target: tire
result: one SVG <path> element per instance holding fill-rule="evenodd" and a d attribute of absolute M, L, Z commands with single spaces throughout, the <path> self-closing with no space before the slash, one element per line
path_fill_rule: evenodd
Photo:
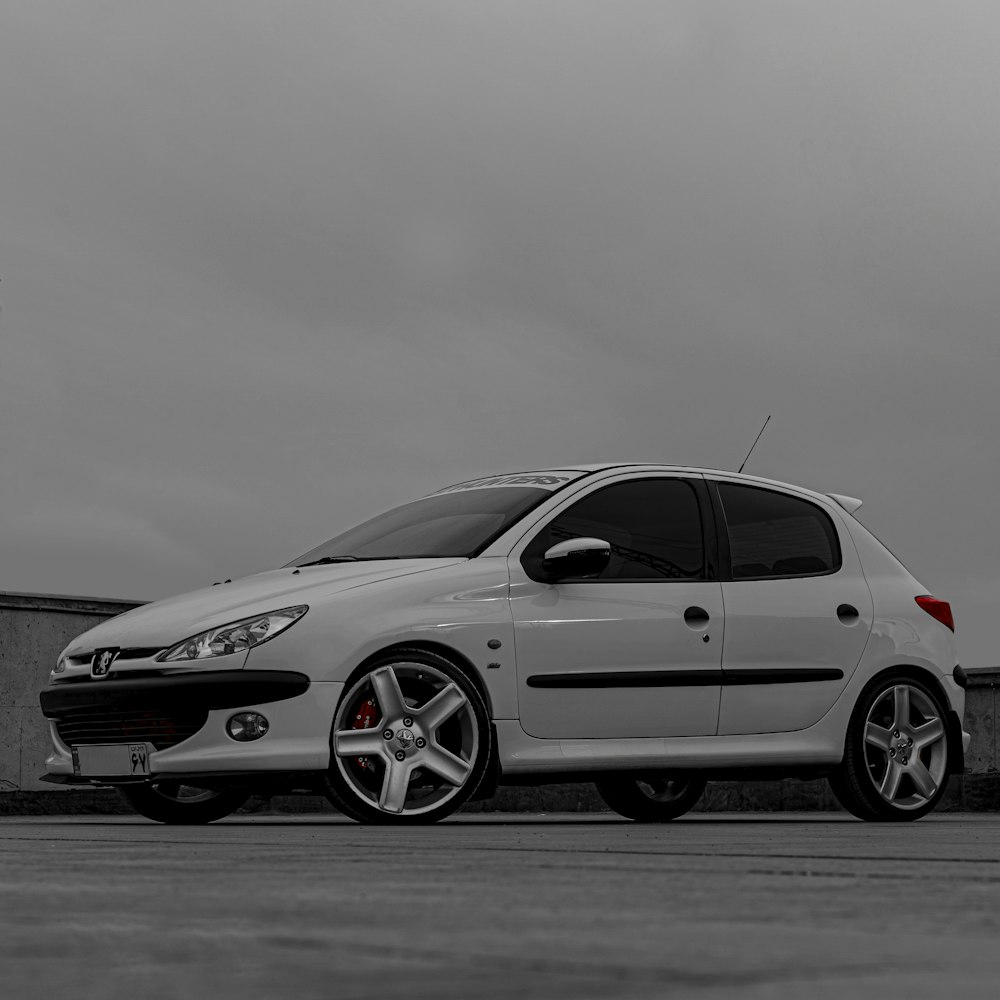
<path fill-rule="evenodd" d="M 597 791 L 606 804 L 614 811 L 627 818 L 640 822 L 654 823 L 670 821 L 686 813 L 698 802 L 706 786 L 706 780 L 687 774 L 663 774 L 638 777 L 618 774 L 609 776 L 596 782 Z"/>
<path fill-rule="evenodd" d="M 201 825 L 218 820 L 237 810 L 250 796 L 250 792 L 240 789 L 211 790 L 187 785 L 171 781 L 159 781 L 154 783 L 126 787 L 120 786 L 120 791 L 136 812 L 145 817 L 162 823 L 174 825 Z"/>
<path fill-rule="evenodd" d="M 492 729 L 483 698 L 471 680 L 446 658 L 423 650 L 400 649 L 361 668 L 348 682 L 334 717 L 331 735 L 331 759 L 324 790 L 332 805 L 358 822 L 402 825 L 433 823 L 452 813 L 473 795 L 482 780 L 493 750 Z"/>
<path fill-rule="evenodd" d="M 845 758 L 828 780 L 835 797 L 847 811 L 866 821 L 913 821 L 932 811 L 943 796 L 948 779 L 949 737 L 946 713 L 939 695 L 927 684 L 907 674 L 895 673 L 876 678 L 864 688 L 852 713 L 845 741 Z"/>

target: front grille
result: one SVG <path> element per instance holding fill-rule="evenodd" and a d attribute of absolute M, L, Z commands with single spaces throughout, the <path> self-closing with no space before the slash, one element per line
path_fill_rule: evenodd
<path fill-rule="evenodd" d="M 120 660 L 140 659 L 153 658 L 165 647 L 134 647 L 120 650 L 115 658 L 116 662 Z M 89 657 L 93 660 L 93 652 Z"/>
<path fill-rule="evenodd" d="M 149 742 L 159 750 L 175 746 L 196 733 L 207 722 L 208 709 L 189 709 L 173 711 L 130 709 L 118 710 L 97 706 L 63 710 L 55 723 L 61 740 L 68 746 L 137 742 Z"/>
<path fill-rule="evenodd" d="M 136 670 L 122 671 L 111 670 L 105 678 L 100 679 L 100 683 L 104 684 L 108 681 L 117 680 L 134 680 L 139 678 L 168 676 L 162 669 L 150 668 L 145 668 Z M 57 685 L 76 684 L 80 683 L 88 685 L 94 683 L 94 678 L 89 674 L 57 676 L 53 679 L 53 683 Z"/>
<path fill-rule="evenodd" d="M 131 647 L 119 650 L 115 657 L 115 662 L 139 659 L 152 659 L 166 647 Z M 78 653 L 67 657 L 67 664 L 74 667 L 86 665 L 90 665 L 94 659 L 95 651 L 91 651 L 84 653 Z"/>

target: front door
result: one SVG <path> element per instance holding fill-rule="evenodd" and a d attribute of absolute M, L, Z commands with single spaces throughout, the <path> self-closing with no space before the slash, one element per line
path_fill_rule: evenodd
<path fill-rule="evenodd" d="M 648 475 L 597 487 L 558 512 L 511 556 L 510 569 L 521 725 L 528 734 L 541 738 L 576 739 L 711 735 L 716 731 L 719 708 L 724 619 L 721 588 L 706 552 L 706 524 L 710 524 L 707 491 L 702 477 Z M 571 537 L 597 537 L 611 543 L 610 563 L 598 578 L 548 582 L 540 567 L 545 551 L 555 543 Z"/>

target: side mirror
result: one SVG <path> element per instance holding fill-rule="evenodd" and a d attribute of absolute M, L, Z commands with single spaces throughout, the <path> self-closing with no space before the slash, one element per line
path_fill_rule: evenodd
<path fill-rule="evenodd" d="M 545 574 L 553 581 L 570 578 L 592 578 L 598 576 L 607 566 L 610 559 L 611 549 L 610 543 L 601 539 L 590 537 L 578 537 L 559 542 L 545 552 L 542 567 Z"/>

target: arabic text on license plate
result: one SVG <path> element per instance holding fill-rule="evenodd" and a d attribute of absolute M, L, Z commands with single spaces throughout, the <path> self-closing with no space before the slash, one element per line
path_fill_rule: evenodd
<path fill-rule="evenodd" d="M 81 775 L 101 777 L 123 776 L 136 777 L 149 775 L 149 746 L 143 742 L 135 744 L 113 744 L 86 746 L 80 746 L 77 751 Z"/>

